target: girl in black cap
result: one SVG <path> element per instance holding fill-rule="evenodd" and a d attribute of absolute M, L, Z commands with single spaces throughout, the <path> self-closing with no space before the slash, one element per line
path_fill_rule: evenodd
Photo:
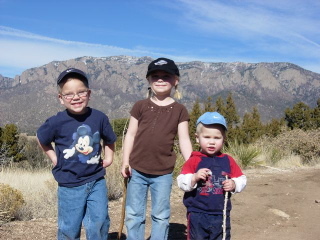
<path fill-rule="evenodd" d="M 176 160 L 176 156 L 173 149 L 175 135 L 178 135 L 181 152 L 185 160 L 188 159 L 192 151 L 192 145 L 189 137 L 188 126 L 189 116 L 186 108 L 181 104 L 175 101 L 171 96 L 172 89 L 175 88 L 177 93 L 177 88 L 179 81 L 179 71 L 174 61 L 166 58 L 158 58 L 149 64 L 146 76 L 149 83 L 149 97 L 134 104 L 130 113 L 131 115 L 128 130 L 124 142 L 122 174 L 125 178 L 129 178 L 127 193 L 126 208 L 126 216 L 127 240 L 144 240 L 146 206 L 148 189 L 150 189 L 152 206 L 151 213 L 152 225 L 151 236 L 150 240 L 161 239 L 167 239 L 169 227 L 170 209 L 170 196 L 172 184 L 172 174 Z M 126 171 L 126 166 L 129 166 L 129 171 Z M 180 94 L 176 94 L 179 98 Z"/>

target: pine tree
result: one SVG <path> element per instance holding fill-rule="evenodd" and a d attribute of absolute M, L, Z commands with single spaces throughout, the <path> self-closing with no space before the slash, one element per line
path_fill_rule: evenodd
<path fill-rule="evenodd" d="M 227 138 L 228 142 L 235 142 L 236 140 L 238 143 L 241 138 L 242 134 L 241 135 L 241 130 L 238 126 L 240 119 L 239 115 L 237 113 L 236 106 L 232 96 L 232 95 L 231 91 L 227 97 L 226 102 L 225 113 L 224 117 L 226 118 L 228 129 L 227 134 Z M 227 145 L 229 144 L 227 143 L 226 143 Z"/>
<path fill-rule="evenodd" d="M 215 104 L 215 111 L 219 112 L 221 115 L 225 116 L 226 112 L 226 109 L 224 105 L 224 102 L 221 96 L 219 96 L 216 101 Z"/>
<path fill-rule="evenodd" d="M 244 116 L 242 126 L 242 130 L 244 134 L 244 135 L 243 143 L 250 144 L 248 143 L 252 143 L 260 137 L 262 136 L 263 132 L 262 124 L 260 119 L 260 115 L 258 109 L 255 107 L 254 106 L 252 113 L 246 113 Z"/>
<path fill-rule="evenodd" d="M 285 111 L 285 119 L 287 123 L 287 126 L 291 129 L 300 128 L 298 129 L 308 130 L 312 128 L 312 111 L 309 106 L 302 102 L 298 102 L 300 103 L 295 104 L 292 109 L 288 108 Z"/>
<path fill-rule="evenodd" d="M 231 91 L 227 97 L 226 102 L 225 113 L 224 117 L 226 118 L 228 124 L 228 128 L 230 128 L 234 127 L 240 122 L 240 118 L 237 112 L 236 106 L 232 96 L 232 95 Z"/>
<path fill-rule="evenodd" d="M 264 127 L 264 133 L 265 135 L 270 137 L 274 137 L 278 136 L 281 132 L 282 128 L 284 124 L 283 120 L 273 119 L 272 119 L 270 123 L 267 123 Z"/>
<path fill-rule="evenodd" d="M 202 112 L 200 107 L 199 100 L 196 100 L 190 113 L 189 130 L 190 137 L 191 141 L 193 144 L 194 145 L 196 141 L 195 140 L 196 126 L 196 122 L 198 118 L 202 115 Z"/>
<path fill-rule="evenodd" d="M 8 155 L 7 157 L 12 157 L 15 162 L 21 161 L 23 159 L 23 155 L 21 153 L 21 148 L 18 143 L 19 141 L 19 134 L 17 126 L 13 124 L 9 124 L 5 125 L 2 131 L 2 144 L 7 147 L 6 151 Z"/>
<path fill-rule="evenodd" d="M 0 126 L 0 150 L 2 145 L 3 140 L 2 139 L 2 134 L 3 130 Z"/>
<path fill-rule="evenodd" d="M 212 97 L 208 97 L 205 103 L 204 104 L 204 112 L 212 112 L 214 111 L 214 107 L 212 105 Z"/>
<path fill-rule="evenodd" d="M 320 128 L 320 97 L 317 101 L 317 106 L 313 109 L 312 114 L 312 124 L 313 128 L 318 129 L 316 128 Z"/>
<path fill-rule="evenodd" d="M 123 119 L 116 119 L 111 121 L 111 123 L 113 130 L 117 137 L 116 146 L 116 150 L 121 150 L 122 148 L 122 143 L 124 139 L 123 139 L 126 133 L 128 127 L 129 121 L 129 119 L 125 118 L 121 118 Z"/>

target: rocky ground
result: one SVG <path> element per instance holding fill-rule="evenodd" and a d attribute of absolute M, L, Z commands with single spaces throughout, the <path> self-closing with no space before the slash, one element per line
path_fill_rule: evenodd
<path fill-rule="evenodd" d="M 254 169 L 250 169 L 244 171 L 248 178 L 247 188 L 243 192 L 232 197 L 233 205 L 233 209 L 231 214 L 232 226 L 232 240 L 242 240 L 246 239 L 251 240 L 298 240 L 302 239 L 307 240 L 319 239 L 320 233 L 320 229 L 319 225 L 320 219 L 320 167 L 315 168 L 307 168 L 291 170 L 281 170 L 272 168 Z M 0 239 L 19 239 L 27 240 L 44 239 L 48 240 L 56 238 L 56 219 L 36 219 L 31 221 L 15 221 L 0 226 Z M 175 186 L 171 197 L 172 203 L 172 212 L 170 228 L 169 239 L 186 239 L 186 226 L 185 209 L 182 203 L 182 199 L 183 193 Z M 117 239 L 119 224 L 121 213 L 121 200 L 110 202 L 110 215 L 112 220 L 109 239 Z M 150 225 L 147 221 L 146 240 L 150 233 Z M 125 239 L 125 228 L 121 239 Z M 82 239 L 85 239 L 83 231 Z"/>

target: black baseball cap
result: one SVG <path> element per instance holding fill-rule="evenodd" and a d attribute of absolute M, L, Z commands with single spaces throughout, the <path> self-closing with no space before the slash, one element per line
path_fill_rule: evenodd
<path fill-rule="evenodd" d="M 85 73 L 82 71 L 78 69 L 74 68 L 69 68 L 65 70 L 61 73 L 60 74 L 57 80 L 57 84 L 61 83 L 66 76 L 67 78 L 67 76 L 72 74 L 73 75 L 79 75 L 81 80 L 86 81 L 86 82 L 88 86 L 88 79 Z"/>
<path fill-rule="evenodd" d="M 148 70 L 146 76 L 147 77 L 154 71 L 161 70 L 169 73 L 175 75 L 180 76 L 179 70 L 174 61 L 166 58 L 158 58 L 150 63 L 148 67 Z"/>

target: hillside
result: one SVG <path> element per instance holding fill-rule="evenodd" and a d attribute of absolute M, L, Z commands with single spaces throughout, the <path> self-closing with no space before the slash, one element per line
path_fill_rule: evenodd
<path fill-rule="evenodd" d="M 153 59 L 149 57 L 141 57 L 115 56 L 105 58 L 83 57 L 66 61 L 54 61 L 40 67 L 28 69 L 13 79 L 0 75 L 0 126 L 9 123 L 14 123 L 19 126 L 21 131 L 32 133 L 47 118 L 63 108 L 58 104 L 56 84 L 56 79 L 60 72 L 69 67 L 76 67 L 88 73 L 91 88 L 93 92 L 90 105 L 105 112 L 111 119 L 129 117 L 129 112 L 134 102 L 145 97 L 148 85 L 145 76 L 147 66 Z M 284 108 L 291 107 L 296 103 L 302 101 L 313 107 L 320 96 L 320 74 L 308 71 L 296 65 L 288 63 L 244 63 L 240 62 L 228 63 L 187 62 L 181 63 L 177 62 L 181 75 L 181 79 L 179 88 L 182 92 L 184 97 L 181 101 L 190 110 L 196 99 L 204 101 L 211 95 L 214 103 L 218 96 L 226 97 L 228 93 L 232 92 L 238 111 L 241 116 L 247 111 L 251 111 L 253 106 L 258 106 L 263 121 L 267 121 L 273 118 L 283 117 Z"/>

